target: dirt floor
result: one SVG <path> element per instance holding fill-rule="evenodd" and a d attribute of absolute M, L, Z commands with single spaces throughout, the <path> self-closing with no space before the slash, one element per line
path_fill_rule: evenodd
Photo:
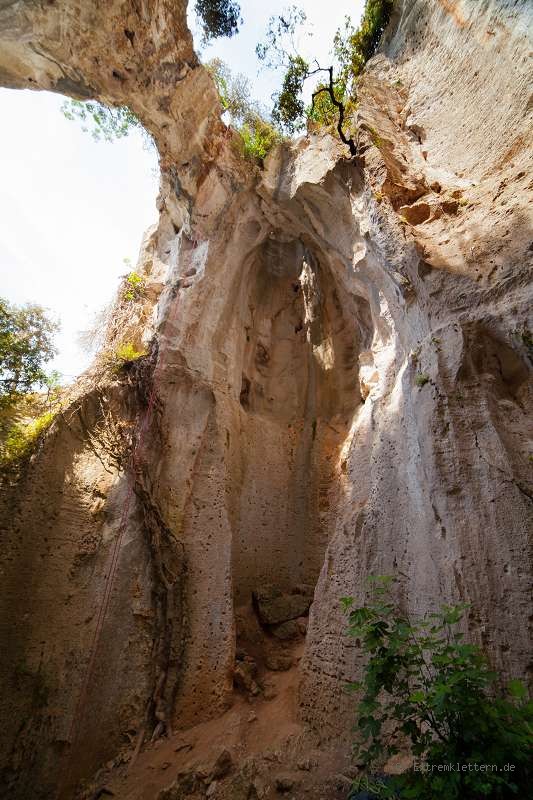
<path fill-rule="evenodd" d="M 299 663 L 304 650 L 306 617 L 298 619 L 298 634 L 287 641 L 279 640 L 265 632 L 251 607 L 241 607 L 237 613 L 237 644 L 234 680 L 235 690 L 231 706 L 222 716 L 201 722 L 172 736 L 146 744 L 135 758 L 132 747 L 108 765 L 83 792 L 82 798 L 116 797 L 120 800 L 177 800 L 183 797 L 208 797 L 217 800 L 254 800 L 276 798 L 346 798 L 350 780 L 339 771 L 332 784 L 331 776 L 340 757 L 337 749 L 325 750 L 318 737 L 311 737 L 297 718 L 300 675 Z M 324 782 L 323 775 L 330 775 L 329 781 Z"/>

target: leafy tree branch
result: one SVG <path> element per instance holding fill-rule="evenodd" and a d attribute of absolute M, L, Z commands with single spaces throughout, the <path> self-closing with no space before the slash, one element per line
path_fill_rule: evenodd
<path fill-rule="evenodd" d="M 195 11 L 201 22 L 203 32 L 204 44 L 215 38 L 224 37 L 231 37 L 239 32 L 239 24 L 242 24 L 241 12 L 239 4 L 233 0 L 196 0 L 195 7 Z"/>
<path fill-rule="evenodd" d="M 126 106 L 113 107 L 105 105 L 96 100 L 82 101 L 69 98 L 65 100 L 61 107 L 62 112 L 66 119 L 80 122 L 82 130 L 89 133 L 95 141 L 113 142 L 127 136 L 134 130 L 139 130 L 143 136 L 148 146 L 153 146 L 152 138 L 146 130 L 137 116 Z"/>
<path fill-rule="evenodd" d="M 326 126 L 334 126 L 341 140 L 348 148 L 352 157 L 357 153 L 355 141 L 349 130 L 350 113 L 354 110 L 357 102 L 356 81 L 369 58 L 374 54 L 382 34 L 389 20 L 394 0 L 367 0 L 361 24 L 356 30 L 347 16 L 344 28 L 337 31 L 333 45 L 333 64 L 323 67 L 316 60 L 310 64 L 302 55 L 298 44 L 297 30 L 306 23 L 306 14 L 296 6 L 292 6 L 279 16 L 270 18 L 264 42 L 257 44 L 256 56 L 268 68 L 285 70 L 280 91 L 274 96 L 273 121 L 290 134 L 303 128 L 307 120 Z M 326 79 L 315 86 L 310 107 L 306 109 L 303 94 L 305 82 L 321 73 L 325 73 Z"/>
<path fill-rule="evenodd" d="M 48 377 L 43 366 L 53 358 L 57 351 L 54 346 L 53 338 L 60 325 L 50 318 L 42 307 L 34 304 L 20 306 L 12 305 L 0 297 L 0 406 L 9 404 L 14 397 L 34 391 L 35 387 L 47 385 Z"/>
<path fill-rule="evenodd" d="M 354 139 L 344 133 L 345 105 L 340 101 L 336 97 L 332 65 L 325 70 L 320 68 L 314 72 L 327 71 L 329 76 L 329 81 L 327 86 L 323 86 L 314 91 L 312 95 L 312 102 L 311 113 L 315 108 L 315 104 L 316 100 L 322 93 L 327 92 L 331 102 L 338 111 L 337 127 L 337 131 L 342 142 L 349 147 L 351 157 L 357 155 L 357 148 Z M 311 72 L 310 75 L 315 74 Z"/>
<path fill-rule="evenodd" d="M 419 619 L 412 619 L 390 595 L 394 581 L 389 575 L 372 578 L 371 600 L 355 608 L 353 598 L 343 598 L 343 605 L 349 613 L 349 632 L 367 658 L 361 682 L 351 682 L 348 688 L 360 695 L 357 710 L 359 734 L 355 749 L 358 766 L 363 769 L 353 789 L 371 791 L 374 798 L 416 798 L 420 800 L 459 800 L 463 798 L 495 800 L 526 796 L 531 780 L 530 752 L 533 745 L 533 705 L 521 681 L 512 680 L 503 692 L 498 687 L 498 676 L 493 672 L 479 647 L 465 642 L 456 629 L 467 609 L 467 605 L 443 606 L 441 610 Z M 384 761 L 402 750 L 432 769 L 420 769 L 415 765 L 400 775 L 387 778 L 382 775 Z M 451 764 L 465 765 L 455 772 L 445 768 Z M 489 771 L 478 769 L 480 764 L 496 766 Z M 512 772 L 504 767 L 513 764 Z"/>

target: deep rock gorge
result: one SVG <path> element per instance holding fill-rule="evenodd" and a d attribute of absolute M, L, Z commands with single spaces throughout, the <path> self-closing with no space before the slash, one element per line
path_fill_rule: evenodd
<path fill-rule="evenodd" d="M 139 265 L 148 289 L 130 329 L 150 355 L 120 376 L 91 371 L 81 379 L 71 406 L 59 416 L 23 474 L 2 491 L 2 709 L 0 786 L 10 798 L 74 796 L 74 785 L 103 769 L 92 788 L 106 785 L 119 798 L 240 797 L 341 797 L 354 704 L 343 688 L 360 667 L 338 600 L 347 593 L 362 599 L 368 574 L 398 574 L 405 607 L 420 613 L 458 599 L 470 603 L 467 634 L 484 647 L 502 676 L 531 676 L 531 548 L 532 508 L 531 375 L 532 163 L 531 38 L 533 10 L 528 0 L 399 0 L 381 45 L 361 79 L 357 115 L 358 157 L 327 133 L 313 133 L 273 150 L 261 168 L 240 160 L 222 121 L 214 85 L 194 54 L 185 18 L 186 4 L 167 0 L 0 2 L 0 84 L 15 88 L 40 88 L 130 106 L 154 137 L 161 157 L 160 221 L 145 239 Z M 98 432 L 107 414 L 134 427 L 134 457 L 117 464 Z"/>

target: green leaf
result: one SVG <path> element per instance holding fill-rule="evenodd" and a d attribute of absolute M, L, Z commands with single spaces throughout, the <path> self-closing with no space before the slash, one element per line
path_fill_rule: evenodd
<path fill-rule="evenodd" d="M 349 617 L 350 624 L 355 627 L 360 627 L 369 620 L 372 619 L 373 615 L 372 610 L 366 607 L 360 607 L 350 612 Z"/>
<path fill-rule="evenodd" d="M 514 679 L 509 682 L 507 687 L 510 694 L 514 697 L 518 699 L 524 699 L 527 695 L 527 690 L 524 684 L 519 680 Z"/>
<path fill-rule="evenodd" d="M 353 681 L 355 682 L 350 682 L 346 684 L 346 690 L 350 692 L 356 692 L 361 690 L 362 688 L 362 684 L 361 682 Z"/>

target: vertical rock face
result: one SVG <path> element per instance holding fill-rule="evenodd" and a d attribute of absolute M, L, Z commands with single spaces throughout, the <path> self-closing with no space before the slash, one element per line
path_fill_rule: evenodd
<path fill-rule="evenodd" d="M 343 685 L 356 669 L 353 646 L 339 635 L 343 624 L 337 599 L 344 594 L 361 595 L 366 574 L 401 574 L 406 607 L 418 613 L 449 599 L 470 602 L 469 634 L 485 647 L 496 667 L 505 674 L 531 671 L 528 589 L 531 560 L 531 344 L 528 318 L 533 254 L 530 161 L 527 145 L 533 114 L 527 85 L 532 77 L 526 42 L 531 33 L 533 11 L 526 3 L 405 3 L 399 5 L 380 55 L 374 58 L 360 86 L 360 124 L 372 146 L 365 153 L 368 198 L 369 251 L 375 253 L 387 276 L 400 284 L 391 291 L 384 276 L 373 276 L 373 288 L 382 294 L 381 318 L 388 326 L 388 349 L 373 343 L 371 363 L 383 360 L 368 400 L 355 416 L 341 456 L 345 466 L 338 512 L 316 594 L 304 667 L 303 712 L 314 723 L 334 719 L 333 729 L 346 702 Z M 406 222 L 398 236 L 383 212 L 383 194 Z M 416 374 L 429 381 L 416 388 Z"/>
<path fill-rule="evenodd" d="M 142 334 L 152 350 L 144 365 L 118 377 L 89 375 L 18 481 L 3 491 L 2 684 L 8 688 L 1 732 L 2 782 L 12 797 L 44 796 L 93 772 L 129 739 L 171 732 L 224 713 L 232 701 L 235 645 L 255 589 L 268 583 L 287 595 L 301 585 L 315 588 L 303 658 L 298 713 L 308 727 L 338 738 L 351 724 L 343 684 L 357 673 L 356 650 L 346 636 L 338 599 L 347 593 L 363 598 L 367 574 L 398 573 L 403 601 L 412 612 L 424 612 L 445 601 L 469 601 L 468 631 L 505 675 L 529 672 L 531 485 L 530 427 L 532 234 L 529 69 L 527 58 L 532 18 L 530 3 L 401 0 L 382 46 L 362 77 L 358 115 L 359 158 L 349 161 L 341 144 L 327 135 L 312 135 L 276 149 L 261 170 L 237 159 L 219 115 L 215 89 L 194 55 L 182 4 L 165 2 L 62 3 L 12 2 L 0 7 L 0 80 L 5 86 L 43 88 L 130 105 L 157 139 L 162 165 L 159 226 L 146 240 L 141 263 L 150 289 Z M 136 459 L 117 464 L 102 433 L 108 418 L 137 423 Z"/>

